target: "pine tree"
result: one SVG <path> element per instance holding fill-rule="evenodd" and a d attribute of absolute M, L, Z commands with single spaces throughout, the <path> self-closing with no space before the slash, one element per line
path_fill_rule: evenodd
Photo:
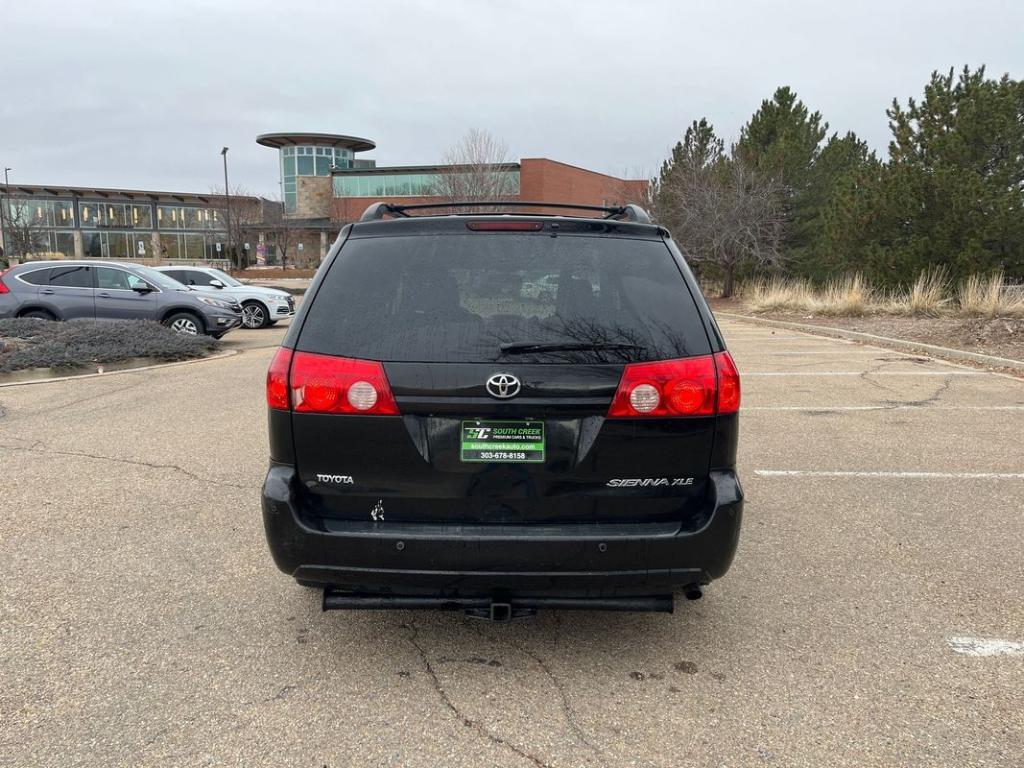
<path fill-rule="evenodd" d="M 805 188 L 801 194 L 802 225 L 804 229 L 801 235 L 805 243 L 793 255 L 790 271 L 819 282 L 845 272 L 859 271 L 859 267 L 836 250 L 829 237 L 828 222 L 833 210 L 840 214 L 845 211 L 857 209 L 856 203 L 862 197 L 864 184 L 876 175 L 881 164 L 866 142 L 860 139 L 851 131 L 844 136 L 832 135 L 818 154 L 812 165 Z"/>
<path fill-rule="evenodd" d="M 823 179 L 816 177 L 814 171 L 828 127 L 819 111 L 811 112 L 790 87 L 784 86 L 777 89 L 770 100 L 765 100 L 742 129 L 740 138 L 733 149 L 733 155 L 782 185 L 787 224 L 782 246 L 796 269 L 803 271 L 802 265 L 810 259 L 808 253 L 816 241 L 820 230 L 820 218 L 826 201 L 820 197 Z"/>
<path fill-rule="evenodd" d="M 985 78 L 984 66 L 973 72 L 966 66 L 957 77 L 952 69 L 945 74 L 933 73 L 920 102 L 910 98 L 904 108 L 896 99 L 887 113 L 892 137 L 889 162 L 879 169 L 870 169 L 844 183 L 840 201 L 829 208 L 825 230 L 827 242 L 836 256 L 869 272 L 874 279 L 892 283 L 909 283 L 925 268 L 943 267 L 953 278 L 1002 267 L 1010 278 L 1024 278 L 1024 83 L 1005 76 L 998 80 Z"/>

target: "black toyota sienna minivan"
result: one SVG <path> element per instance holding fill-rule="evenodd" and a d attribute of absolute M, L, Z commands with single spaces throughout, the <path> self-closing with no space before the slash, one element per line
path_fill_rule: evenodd
<path fill-rule="evenodd" d="M 670 235 L 638 207 L 600 208 L 601 217 L 503 213 L 426 213 L 429 207 L 377 204 L 339 233 L 266 375 L 271 464 L 263 489 L 263 514 L 270 550 L 278 567 L 304 585 L 324 588 L 324 608 L 462 608 L 471 614 L 502 620 L 548 607 L 671 611 L 677 591 L 694 600 L 704 585 L 726 574 L 737 546 L 744 497 L 735 471 L 740 397 L 739 375 L 694 277 Z"/>

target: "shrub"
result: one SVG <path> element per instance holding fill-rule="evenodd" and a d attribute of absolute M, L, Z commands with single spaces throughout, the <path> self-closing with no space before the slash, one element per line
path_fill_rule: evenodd
<path fill-rule="evenodd" d="M 177 333 L 157 323 L 148 321 L 112 321 L 80 320 L 60 322 L 24 318 L 0 320 L 0 373 L 35 367 L 64 368 L 113 363 L 141 357 L 172 361 L 201 357 L 218 347 L 218 341 L 206 336 L 188 336 Z"/>
<path fill-rule="evenodd" d="M 818 311 L 822 314 L 840 316 L 861 316 L 871 309 L 873 298 L 873 291 L 867 284 L 862 275 L 858 273 L 838 280 L 829 281 L 825 286 L 817 301 Z"/>
<path fill-rule="evenodd" d="M 941 314 L 971 315 L 992 317 L 1024 314 L 1024 286 L 1008 286 L 1003 283 L 1003 273 L 970 276 L 957 287 L 955 299 L 949 295 L 951 287 L 945 271 L 940 268 L 923 271 L 909 289 L 885 293 L 875 289 L 860 274 L 834 279 L 818 289 L 804 280 L 782 278 L 760 279 L 743 286 L 740 293 L 748 308 L 756 312 L 773 311 L 811 313 L 834 316 L 859 316 L 871 313 L 913 316 L 937 316 Z"/>
<path fill-rule="evenodd" d="M 776 277 L 769 280 L 761 279 L 746 286 L 742 291 L 742 296 L 753 311 L 782 311 L 813 312 L 817 304 L 812 286 L 808 282 L 800 280 L 792 280 Z"/>
<path fill-rule="evenodd" d="M 961 311 L 966 314 L 993 317 L 1001 315 L 1024 314 L 1024 292 L 1009 287 L 1004 284 L 1004 273 L 1000 270 L 987 276 L 971 275 L 958 286 L 958 300 Z"/>
<path fill-rule="evenodd" d="M 949 301 L 946 294 L 949 282 L 944 269 L 940 267 L 936 269 L 929 269 L 922 272 L 905 298 L 905 308 L 906 314 L 931 316 L 938 315 Z"/>

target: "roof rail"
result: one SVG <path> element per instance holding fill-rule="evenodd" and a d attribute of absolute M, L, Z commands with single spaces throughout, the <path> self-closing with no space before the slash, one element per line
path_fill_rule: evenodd
<path fill-rule="evenodd" d="M 408 217 L 407 211 L 437 209 L 493 207 L 524 208 L 548 208 L 599 211 L 608 214 L 602 218 L 629 221 L 646 224 L 652 223 L 649 215 L 642 207 L 632 204 L 621 206 L 609 206 L 581 205 L 561 203 L 519 201 L 457 201 L 459 202 L 429 203 L 403 205 L 381 202 L 372 203 L 360 217 L 360 222 L 373 221 L 382 219 L 389 214 L 393 216 Z"/>

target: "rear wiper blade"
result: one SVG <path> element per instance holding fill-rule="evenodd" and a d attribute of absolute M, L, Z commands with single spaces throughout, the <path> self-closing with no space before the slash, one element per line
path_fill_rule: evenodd
<path fill-rule="evenodd" d="M 620 343 L 557 342 L 512 342 L 500 344 L 499 348 L 502 354 L 524 354 L 536 352 L 571 351 L 635 350 L 642 349 L 639 345 Z"/>

